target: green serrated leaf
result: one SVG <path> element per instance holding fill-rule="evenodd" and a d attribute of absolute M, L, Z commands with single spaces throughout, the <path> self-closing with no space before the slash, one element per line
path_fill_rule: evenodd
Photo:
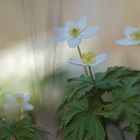
<path fill-rule="evenodd" d="M 102 73 L 100 72 L 95 74 L 96 83 L 98 88 L 106 90 L 111 90 L 116 87 L 121 86 L 121 81 L 126 78 L 129 77 L 136 75 L 137 75 L 138 72 L 136 71 L 129 70 L 128 68 L 122 67 L 112 67 L 108 68 L 106 72 Z"/>
<path fill-rule="evenodd" d="M 91 138 L 95 140 L 104 140 L 105 136 L 104 129 L 100 121 L 100 118 L 109 119 L 118 119 L 122 116 L 121 120 L 124 119 L 128 121 L 129 128 L 133 130 L 133 132 L 137 134 L 139 132 L 140 118 L 140 72 L 123 67 L 109 67 L 106 72 L 100 72 L 95 74 L 95 78 L 96 86 L 94 87 L 92 82 L 90 78 L 83 75 L 79 77 L 71 79 L 70 82 L 74 82 L 75 86 L 71 92 L 66 96 L 61 105 L 60 109 L 65 106 L 69 107 L 67 108 L 67 113 L 64 115 L 62 123 L 61 128 L 64 132 L 64 136 L 65 140 L 90 140 Z M 103 96 L 106 93 L 109 97 L 111 104 L 107 105 L 103 102 L 108 100 Z M 87 100 L 87 102 L 79 102 L 83 100 Z"/>
<path fill-rule="evenodd" d="M 130 125 L 131 129 L 132 127 L 133 132 L 137 134 L 139 130 L 140 118 L 140 92 L 139 94 L 140 89 L 140 85 L 138 85 L 132 84 L 135 83 L 135 80 L 133 80 L 130 82 L 126 81 L 123 81 L 123 86 L 113 90 L 114 98 L 114 102 L 115 110 L 121 113 L 124 113 L 124 117 L 129 121 Z M 133 81 L 133 83 L 132 82 Z"/>
<path fill-rule="evenodd" d="M 73 140 L 77 140 L 77 138 L 81 139 L 88 140 L 91 138 L 93 138 L 95 140 L 104 140 L 105 138 L 105 134 L 104 129 L 101 123 L 97 117 L 92 114 L 88 114 L 84 115 L 83 114 L 81 115 L 75 119 L 76 120 L 72 122 L 69 126 L 65 128 L 64 133 L 64 139 L 66 140 L 70 140 L 71 137 L 73 137 Z M 81 131 L 83 132 L 82 134 Z M 82 128 L 82 130 L 80 129 Z M 86 131 L 83 131 L 84 130 Z M 80 136 L 79 134 L 80 133 Z"/>
<path fill-rule="evenodd" d="M 77 114 L 88 110 L 88 104 L 87 99 L 81 99 L 83 100 L 79 100 L 77 101 L 75 100 L 70 103 L 71 108 L 70 108 L 69 112 L 68 110 L 67 112 L 63 118 L 62 120 L 62 124 L 61 129 L 62 129 L 68 125 L 68 124 Z"/>
<path fill-rule="evenodd" d="M 72 98 L 76 97 L 75 98 L 79 99 L 86 95 L 86 94 L 90 92 L 90 89 L 91 91 L 94 86 L 93 83 L 89 80 L 90 79 L 82 76 L 80 76 L 79 79 L 78 78 L 76 79 L 75 80 L 75 81 L 78 79 L 78 81 L 80 81 L 80 83 L 78 83 L 76 87 L 72 89 L 66 97 L 64 97 L 61 103 L 58 108 L 58 111 L 62 109 L 64 105 L 65 106 Z"/>

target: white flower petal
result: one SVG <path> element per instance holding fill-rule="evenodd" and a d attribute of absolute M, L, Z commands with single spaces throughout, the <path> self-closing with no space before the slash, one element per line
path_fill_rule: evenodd
<path fill-rule="evenodd" d="M 73 38 L 75 39 L 68 40 L 68 44 L 70 48 L 74 48 L 78 46 L 80 44 L 81 40 L 82 39 L 77 38 Z"/>
<path fill-rule="evenodd" d="M 30 100 L 31 96 L 30 94 L 24 94 L 24 102 L 28 102 Z"/>
<path fill-rule="evenodd" d="M 28 103 L 25 103 L 27 104 L 23 104 L 25 105 L 23 106 L 25 110 L 33 110 L 34 109 L 33 105 L 32 105 Z"/>
<path fill-rule="evenodd" d="M 107 60 L 108 58 L 108 56 L 104 53 L 102 53 L 96 56 L 96 60 L 94 64 L 90 64 L 90 66 L 95 67 L 101 63 Z"/>
<path fill-rule="evenodd" d="M 84 64 L 81 60 L 80 58 L 72 58 L 70 59 L 70 63 L 78 66 L 84 66 L 89 67 L 87 66 L 95 67 L 101 63 L 107 60 L 108 58 L 108 56 L 104 53 L 102 53 L 96 56 L 96 62 L 92 64 L 87 65 L 89 64 Z"/>
<path fill-rule="evenodd" d="M 57 44 L 60 42 L 67 40 L 65 38 L 61 36 L 58 36 L 54 39 L 54 43 Z"/>
<path fill-rule="evenodd" d="M 57 44 L 60 42 L 68 40 L 72 38 L 69 34 L 62 34 L 58 36 L 54 39 L 54 43 Z"/>
<path fill-rule="evenodd" d="M 82 33 L 81 31 L 80 37 L 86 39 L 90 38 L 96 34 L 96 33 L 100 31 L 101 30 L 97 27 L 93 27 L 95 28 L 86 28 Z"/>
<path fill-rule="evenodd" d="M 80 19 L 76 25 L 78 27 L 82 30 L 84 29 L 87 23 L 87 17 L 83 17 L 85 18 Z"/>
<path fill-rule="evenodd" d="M 65 23 L 65 31 L 69 32 L 69 31 L 75 24 L 73 22 L 69 21 Z"/>
<path fill-rule="evenodd" d="M 70 61 L 70 63 L 76 65 L 81 66 L 85 66 L 87 65 L 83 63 L 80 58 L 71 58 Z"/>
<path fill-rule="evenodd" d="M 133 27 L 129 26 L 124 29 L 124 34 L 128 37 L 129 37 L 131 36 L 129 35 L 138 30 L 136 27 Z"/>
<path fill-rule="evenodd" d="M 61 35 L 62 34 L 66 32 L 64 28 L 58 27 L 60 28 L 56 28 L 55 31 L 57 33 Z"/>
<path fill-rule="evenodd" d="M 56 28 L 55 30 L 58 34 L 58 35 L 54 40 L 54 41 L 56 44 L 62 41 L 64 41 L 72 38 L 68 32 L 66 32 L 64 28 Z"/>
<path fill-rule="evenodd" d="M 103 53 L 101 53 L 96 56 L 96 61 L 103 60 L 104 59 L 105 61 L 107 57 L 108 58 L 107 54 Z"/>
<path fill-rule="evenodd" d="M 4 96 L 5 99 L 10 102 L 14 102 L 16 100 L 15 96 L 8 94 Z"/>
<path fill-rule="evenodd" d="M 116 43 L 119 45 L 128 46 L 139 45 L 140 43 L 140 41 L 135 41 L 128 38 L 124 38 L 126 39 L 117 40 Z"/>

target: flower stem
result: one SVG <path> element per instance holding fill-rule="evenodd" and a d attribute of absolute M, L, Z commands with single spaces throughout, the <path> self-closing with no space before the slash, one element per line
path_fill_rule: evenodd
<path fill-rule="evenodd" d="M 89 72 L 93 82 L 94 86 L 96 85 L 95 82 L 94 75 L 93 77 L 92 71 L 90 66 L 87 68 L 89 68 Z"/>
<path fill-rule="evenodd" d="M 82 58 L 82 54 L 79 46 L 76 48 L 78 48 L 78 52 L 81 59 Z M 84 66 L 85 73 L 88 77 L 88 72 L 86 67 Z"/>
<path fill-rule="evenodd" d="M 76 48 L 78 48 L 78 52 L 81 59 L 82 55 L 82 54 L 79 46 Z"/>

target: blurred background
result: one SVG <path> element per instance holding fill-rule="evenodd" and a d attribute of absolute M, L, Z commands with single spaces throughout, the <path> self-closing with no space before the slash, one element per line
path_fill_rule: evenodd
<path fill-rule="evenodd" d="M 139 46 L 131 47 L 116 46 L 115 42 L 116 40 L 124 37 L 123 32 L 124 27 L 129 25 L 132 26 L 138 26 L 140 23 L 140 17 L 139 19 L 140 9 L 139 7 L 140 1 L 138 0 L 69 0 L 0 0 L 0 86 L 1 92 L 9 92 L 13 93 L 22 92 L 30 92 L 33 96 L 33 101 L 36 107 L 35 115 L 39 124 L 47 128 L 50 132 L 54 134 L 53 136 L 49 136 L 49 140 L 63 139 L 61 138 L 56 138 L 55 133 L 58 127 L 59 117 L 56 113 L 56 109 L 60 101 L 66 90 L 66 79 L 75 75 L 79 75 L 84 71 L 77 67 L 69 64 L 69 59 L 73 56 L 77 56 L 77 50 L 69 48 L 66 43 L 61 43 L 57 46 L 52 42 L 55 35 L 54 29 L 59 26 L 63 26 L 66 21 L 69 20 L 77 21 L 84 16 L 88 16 L 88 26 L 97 26 L 101 28 L 101 32 L 91 39 L 82 42 L 81 47 L 82 50 L 91 50 L 96 53 L 103 52 L 107 53 L 110 59 L 103 64 L 94 69 L 94 71 L 103 71 L 110 66 L 125 66 L 140 70 L 140 61 L 139 63 L 140 55 L 140 50 Z M 131 140 L 133 136 L 129 136 Z"/>

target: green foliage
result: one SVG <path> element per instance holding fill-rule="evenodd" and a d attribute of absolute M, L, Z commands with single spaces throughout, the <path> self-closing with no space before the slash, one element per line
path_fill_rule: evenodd
<path fill-rule="evenodd" d="M 103 140 L 105 136 L 104 128 L 103 127 L 100 121 L 100 117 L 98 117 L 98 111 L 99 113 L 102 109 L 100 101 L 99 101 L 96 99 L 93 100 L 93 104 L 91 106 L 87 103 L 89 103 L 87 99 L 82 99 L 78 101 L 80 102 L 74 101 L 70 103 L 70 108 L 71 108 L 65 115 L 62 121 L 61 130 L 64 130 L 64 136 L 66 140 L 72 140 L 70 139 L 77 140 L 77 138 L 81 140 L 86 139 L 84 140 L 88 140 L 93 137 L 94 137 L 95 140 Z M 89 108 L 92 106 L 93 106 L 93 108 Z"/>
<path fill-rule="evenodd" d="M 64 140 L 90 140 L 94 139 L 95 140 L 105 140 L 106 129 L 105 120 L 109 122 L 113 121 L 122 120 L 126 121 L 127 119 L 128 124 L 128 128 L 136 134 L 138 134 L 139 130 L 140 120 L 140 72 L 138 71 L 131 70 L 127 68 L 123 67 L 112 67 L 108 68 L 106 72 L 100 72 L 95 74 L 95 78 L 96 86 L 93 86 L 92 79 L 83 75 L 77 78 L 70 79 L 69 81 L 75 84 L 73 88 L 65 97 L 59 106 L 59 110 L 61 110 L 65 107 L 65 113 L 63 118 L 62 118 L 60 130 L 64 135 Z M 103 95 L 106 94 L 111 97 L 109 102 Z"/>
<path fill-rule="evenodd" d="M 81 140 L 88 140 L 92 138 L 94 138 L 94 140 L 103 140 L 105 138 L 105 134 L 104 129 L 99 119 L 93 114 L 89 114 L 85 113 L 80 115 L 76 118 L 75 119 L 65 130 L 64 128 L 64 134 L 65 140 L 77 140 L 77 138 Z"/>
<path fill-rule="evenodd" d="M 136 71 L 129 70 L 128 68 L 122 67 L 111 67 L 109 68 L 108 68 L 106 72 L 101 73 L 101 72 L 95 74 L 96 83 L 98 88 L 101 89 L 107 90 L 111 90 L 119 86 L 121 86 L 121 81 L 126 78 L 129 77 L 136 75 L 137 75 L 138 72 Z"/>
<path fill-rule="evenodd" d="M 67 102 L 72 101 L 70 100 L 76 97 L 78 99 L 82 98 L 84 96 L 89 93 L 90 93 L 90 92 L 93 88 L 94 87 L 91 79 L 86 77 L 83 75 L 80 76 L 80 77 L 72 79 L 70 79 L 71 82 L 75 82 L 75 88 L 72 88 L 72 89 L 68 95 L 63 99 L 58 109 L 59 111 Z M 76 83 L 79 82 L 81 83 Z"/>
<path fill-rule="evenodd" d="M 119 112 L 124 114 L 124 117 L 128 120 L 133 131 L 134 132 L 137 134 L 139 130 L 140 118 L 140 77 L 128 78 L 125 80 L 123 80 L 122 86 L 118 87 L 118 88 L 113 90 L 112 92 L 114 95 L 114 106 L 115 110 Z"/>
<path fill-rule="evenodd" d="M 41 134 L 46 133 L 46 131 L 36 125 L 31 121 L 29 120 L 25 120 L 25 119 L 12 123 L 10 123 L 6 121 L 3 119 L 1 119 L 0 122 L 0 139 L 3 140 L 10 140 L 11 137 L 16 137 L 17 139 L 18 140 L 38 140 L 40 138 Z"/>

